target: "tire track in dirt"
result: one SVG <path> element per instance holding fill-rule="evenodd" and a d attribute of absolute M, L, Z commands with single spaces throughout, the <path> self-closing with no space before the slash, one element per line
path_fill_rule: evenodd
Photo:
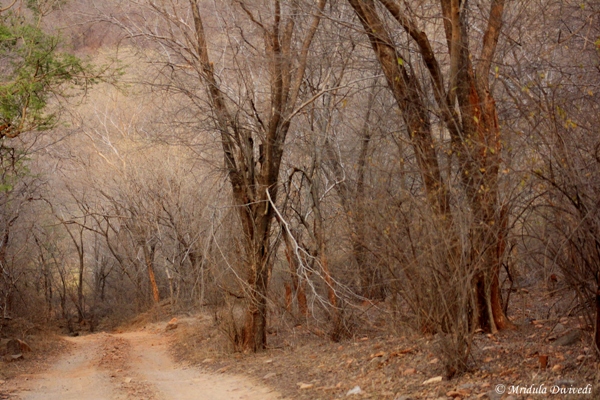
<path fill-rule="evenodd" d="M 153 387 L 153 391 L 157 399 L 206 400 L 263 400 L 280 399 L 281 397 L 270 388 L 258 386 L 245 377 L 202 373 L 196 369 L 183 367 L 173 362 L 168 355 L 168 345 L 164 338 L 159 335 L 140 331 L 115 335 L 126 340 L 131 344 L 130 373 L 136 378 Z"/>
<path fill-rule="evenodd" d="M 188 399 L 201 400 L 270 400 L 281 399 L 281 396 L 270 389 L 253 383 L 246 377 L 204 373 L 196 369 L 184 367 L 174 362 L 168 354 L 168 346 L 166 338 L 159 334 L 146 331 L 139 331 L 111 335 L 103 333 L 67 339 L 75 345 L 72 351 L 55 362 L 48 371 L 42 373 L 23 375 L 14 379 L 11 383 L 11 395 L 24 400 L 131 400 L 135 399 L 156 400 L 184 400 Z"/>
<path fill-rule="evenodd" d="M 76 400 L 90 398 L 118 399 L 110 380 L 109 372 L 99 368 L 98 365 L 101 360 L 101 349 L 108 335 L 101 334 L 66 339 L 75 344 L 75 348 L 67 355 L 63 357 L 53 364 L 50 370 L 40 374 L 32 374 L 15 378 L 16 387 L 12 394 L 21 399 L 28 400 Z M 94 397 L 89 397 L 90 393 L 94 393 Z"/>

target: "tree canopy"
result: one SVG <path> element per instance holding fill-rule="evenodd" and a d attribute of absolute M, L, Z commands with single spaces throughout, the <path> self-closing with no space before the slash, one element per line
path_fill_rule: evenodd
<path fill-rule="evenodd" d="M 64 50 L 60 36 L 46 33 L 40 25 L 45 12 L 39 2 L 29 0 L 25 5 L 25 9 L 12 7 L 0 13 L 0 137 L 14 138 L 24 132 L 49 129 L 55 126 L 57 119 L 57 105 L 61 99 L 70 95 L 73 88 L 84 89 L 93 82 L 91 65 Z"/>

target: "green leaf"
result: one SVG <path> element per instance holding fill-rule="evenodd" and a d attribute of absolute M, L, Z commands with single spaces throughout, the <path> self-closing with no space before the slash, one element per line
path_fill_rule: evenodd
<path fill-rule="evenodd" d="M 24 17 L 9 12 L 0 16 L 0 57 L 3 61 L 3 73 L 0 77 L 0 138 L 7 136 L 14 137 L 25 131 L 44 130 L 54 127 L 57 121 L 57 115 L 47 111 L 49 99 L 54 96 L 61 97 L 69 97 L 69 87 L 81 87 L 92 83 L 93 67 L 73 55 L 59 51 L 60 39 L 44 32 L 36 26 L 26 21 Z M 26 4 L 35 12 L 37 2 L 31 1 Z"/>

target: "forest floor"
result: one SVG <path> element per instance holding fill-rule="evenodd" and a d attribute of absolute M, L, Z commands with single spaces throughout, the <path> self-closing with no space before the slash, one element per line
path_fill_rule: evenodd
<path fill-rule="evenodd" d="M 391 326 L 395 319 L 385 302 L 358 310 L 362 319 L 354 336 L 337 343 L 331 342 L 323 330 L 284 316 L 272 316 L 268 338 L 269 350 L 258 354 L 232 353 L 215 315 L 201 315 L 187 320 L 174 334 L 174 350 L 178 357 L 204 369 L 219 373 L 246 374 L 269 385 L 287 398 L 316 400 L 341 398 L 407 400 L 431 399 L 440 400 L 481 399 L 600 399 L 600 365 L 592 345 L 593 328 L 574 309 L 574 301 L 565 301 L 569 296 L 531 288 L 513 292 L 509 314 L 518 329 L 502 331 L 496 334 L 477 333 L 473 338 L 468 372 L 447 379 L 444 364 L 444 347 L 439 345 L 439 335 L 424 335 L 406 326 Z"/>
<path fill-rule="evenodd" d="M 429 399 L 443 400 L 458 399 L 539 399 L 543 398 L 568 399 L 600 399 L 599 369 L 596 357 L 578 329 L 566 328 L 579 325 L 577 320 L 546 320 L 519 327 L 517 331 L 502 332 L 495 335 L 478 334 L 474 339 L 472 364 L 468 372 L 449 380 L 445 376 L 445 369 L 433 337 L 378 335 L 363 336 L 337 343 L 332 343 L 301 326 L 294 328 L 294 333 L 278 333 L 286 339 L 270 336 L 271 349 L 257 355 L 251 355 L 214 350 L 211 341 L 217 340 L 209 328 L 212 322 L 200 319 L 195 324 L 180 330 L 175 346 L 178 357 L 191 360 L 193 364 L 216 373 L 245 374 L 268 384 L 287 398 L 316 400 L 342 398 L 408 400 Z M 564 334 L 558 338 L 569 343 L 565 346 L 558 346 L 548 340 L 557 326 Z M 568 388 L 581 389 L 578 394 L 560 394 Z M 540 356 L 547 356 L 547 368 L 541 368 Z M 284 343 L 281 348 L 274 343 Z"/>
<path fill-rule="evenodd" d="M 526 399 L 600 399 L 600 365 L 592 347 L 590 325 L 574 311 L 572 302 L 566 302 L 546 293 L 520 289 L 513 297 L 509 313 L 518 328 L 493 334 L 477 333 L 473 339 L 468 371 L 449 380 L 445 375 L 443 347 L 439 343 L 439 336 L 424 335 L 402 326 L 393 326 L 387 304 L 371 305 L 361 311 L 361 324 L 352 337 L 336 343 L 330 341 L 325 333 L 314 325 L 302 324 L 286 315 L 272 315 L 268 337 L 269 349 L 257 354 L 233 353 L 221 326 L 222 319 L 209 312 L 179 316 L 176 329 L 167 329 L 167 322 L 173 315 L 161 311 L 158 316 L 140 318 L 123 332 L 93 334 L 54 340 L 51 351 L 27 353 L 25 361 L 0 362 L 0 399 L 281 399 L 371 399 L 412 400 L 427 399 L 444 400 L 479 399 L 505 400 Z"/>

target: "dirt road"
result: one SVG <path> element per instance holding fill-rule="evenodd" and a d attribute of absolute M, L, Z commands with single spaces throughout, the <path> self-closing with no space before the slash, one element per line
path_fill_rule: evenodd
<path fill-rule="evenodd" d="M 11 381 L 11 394 L 19 399 L 34 400 L 73 400 L 92 399 L 127 400 L 131 399 L 224 400 L 262 400 L 281 399 L 279 395 L 270 389 L 253 383 L 244 377 L 205 373 L 193 368 L 188 368 L 177 364 L 168 356 L 166 338 L 158 333 L 139 331 L 112 335 L 103 333 L 67 339 L 74 343 L 74 349 L 55 363 L 48 371 L 38 374 L 23 375 Z"/>

